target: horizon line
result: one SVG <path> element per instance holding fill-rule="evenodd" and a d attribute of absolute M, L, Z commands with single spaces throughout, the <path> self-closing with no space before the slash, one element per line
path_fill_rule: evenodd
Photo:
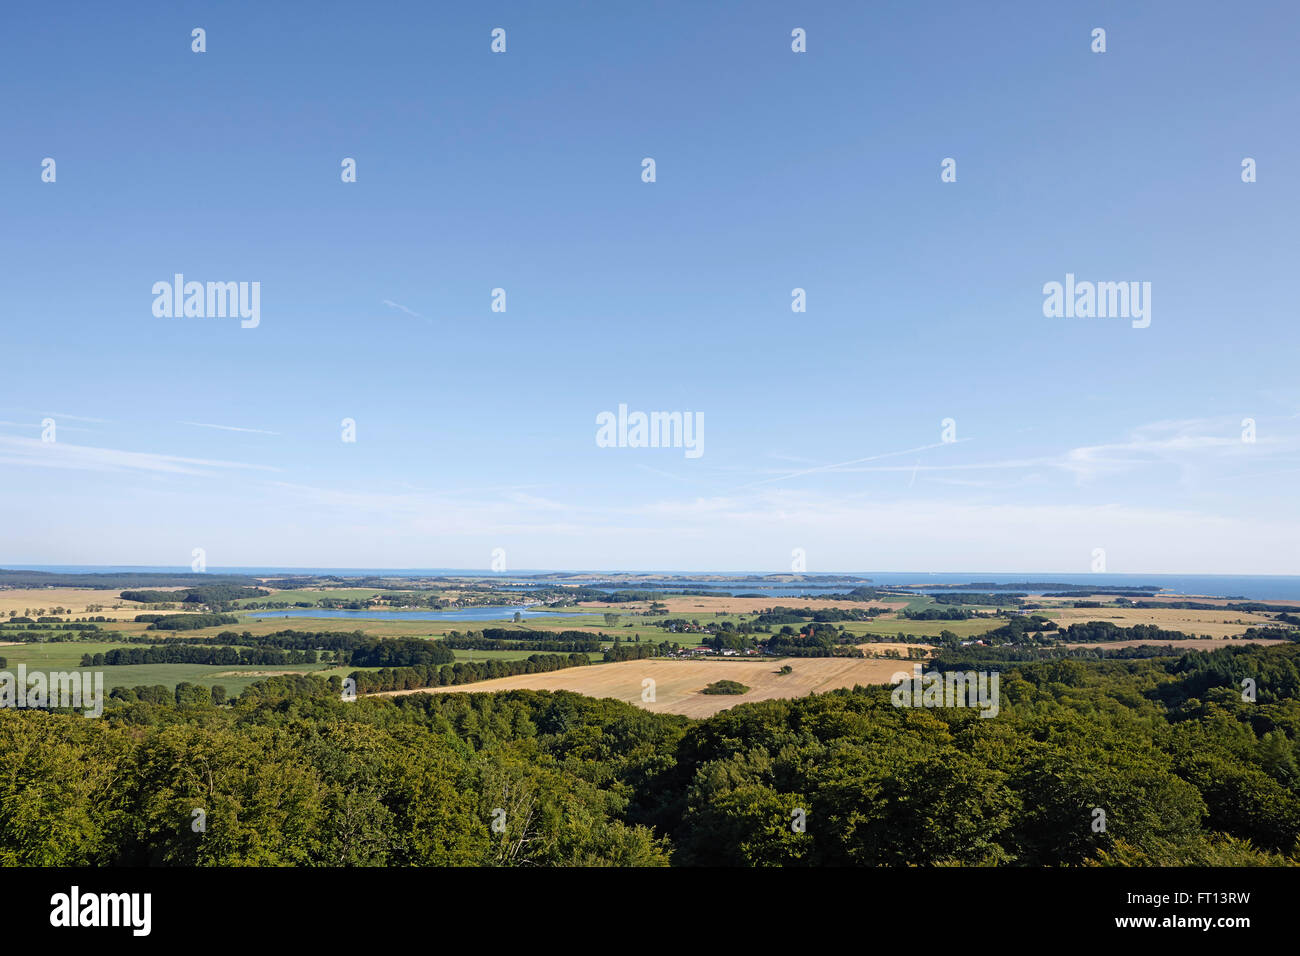
<path fill-rule="evenodd" d="M 210 565 L 206 571 L 196 572 L 188 565 L 132 564 L 12 564 L 0 562 L 0 571 L 24 571 L 47 572 L 51 569 L 72 573 L 99 573 L 94 571 L 68 572 L 69 568 L 92 568 L 123 572 L 192 574 L 196 576 L 221 572 L 314 573 L 349 572 L 378 573 L 400 575 L 423 574 L 453 574 L 504 578 L 545 574 L 596 575 L 669 575 L 674 576 L 711 575 L 755 578 L 759 577 L 796 576 L 803 578 L 830 577 L 868 577 L 873 574 L 930 576 L 937 575 L 1053 575 L 1079 577 L 1139 576 L 1244 577 L 1300 577 L 1300 571 L 1288 573 L 1275 572 L 1157 571 L 1103 571 L 957 570 L 925 571 L 921 570 L 829 571 L 713 570 L 528 568 L 509 571 L 494 571 L 490 569 L 443 567 L 384 567 L 281 565 Z"/>

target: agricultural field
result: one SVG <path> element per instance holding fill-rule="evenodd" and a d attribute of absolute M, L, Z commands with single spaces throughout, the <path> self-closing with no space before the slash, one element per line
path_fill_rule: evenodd
<path fill-rule="evenodd" d="M 1219 638 L 1239 635 L 1249 628 L 1266 626 L 1275 622 L 1270 615 L 1236 611 L 1169 609 L 1112 607 L 1082 608 L 1066 607 L 1046 609 L 1038 612 L 1063 625 L 1097 621 L 1108 621 L 1124 628 L 1140 624 L 1153 625 L 1168 630 L 1174 630 L 1197 636 L 1206 635 Z"/>
<path fill-rule="evenodd" d="M 281 602 L 316 602 L 324 598 L 347 601 L 366 600 L 383 593 L 382 589 L 374 588 L 320 588 L 276 590 L 268 585 L 263 588 L 272 592 L 270 596 L 240 599 L 233 602 L 237 607 L 270 601 Z"/>
<path fill-rule="evenodd" d="M 605 634 L 611 643 L 615 634 L 627 641 L 639 632 L 643 642 L 670 640 L 685 646 L 696 646 L 707 635 L 696 633 L 671 633 L 652 625 L 653 619 L 622 620 L 612 627 L 605 625 L 603 615 L 555 613 L 514 623 L 508 615 L 499 620 L 471 621 L 432 621 L 406 619 L 400 611 L 374 613 L 383 616 L 381 620 L 301 617 L 285 618 L 259 617 L 256 611 L 239 613 L 240 623 L 184 632 L 195 635 L 215 635 L 227 630 L 244 631 L 259 635 L 285 630 L 324 632 L 350 632 L 358 629 L 377 637 L 418 637 L 441 638 L 453 631 L 463 633 L 490 628 L 553 632 L 576 630 Z M 146 625 L 135 625 L 142 630 Z"/>
<path fill-rule="evenodd" d="M 240 612 L 238 624 L 224 625 L 184 632 L 195 635 L 216 635 L 224 631 L 249 632 L 255 635 L 263 635 L 288 630 L 311 632 L 329 632 L 344 633 L 359 630 L 376 637 L 441 637 L 453 630 L 466 631 L 466 622 L 444 622 L 403 619 L 397 611 L 381 620 L 297 617 L 289 618 L 259 618 L 256 612 L 246 613 Z"/>
<path fill-rule="evenodd" d="M 164 630 L 149 631 L 149 624 L 128 618 L 102 622 L 98 626 L 105 632 L 126 635 L 147 635 L 150 639 L 162 643 L 166 641 L 191 635 L 208 634 L 217 634 L 224 630 L 243 630 L 235 625 L 230 625 L 186 631 Z M 57 631 L 60 625 L 52 624 L 47 627 L 52 631 Z M 5 629 L 0 627 L 0 639 L 4 638 Z M 64 616 L 66 620 L 85 615 Z M 131 616 L 141 613 L 149 613 L 135 610 Z"/>
<path fill-rule="evenodd" d="M 7 660 L 7 668 L 12 672 L 22 663 L 31 671 L 67 671 L 98 670 L 103 672 L 106 692 L 115 686 L 162 685 L 172 687 L 183 681 L 207 686 L 223 685 L 231 695 L 236 695 L 256 681 L 271 676 L 296 673 L 313 673 L 327 678 L 333 675 L 345 677 L 350 673 L 377 669 L 351 665 L 340 668 L 331 663 L 291 665 L 212 665 L 183 663 L 104 666 L 84 669 L 79 666 L 83 654 L 93 654 L 113 649 L 148 646 L 114 641 L 80 641 L 24 642 L 0 640 L 0 656 Z M 171 640 L 181 641 L 233 629 L 268 634 L 283 627 L 269 627 L 269 622 L 250 628 L 226 626 L 188 631 L 153 631 L 146 634 L 161 644 Z M 456 661 L 520 660 L 544 651 L 457 650 L 453 651 Z M 437 640 L 442 635 L 429 635 L 427 628 L 387 626 L 369 627 L 372 622 L 359 622 L 367 625 L 364 630 L 386 637 L 424 637 Z M 329 627 L 332 621 L 314 620 L 302 630 L 351 631 L 356 627 Z M 121 633 L 144 633 L 145 624 L 110 625 Z M 592 653 L 593 662 L 599 662 L 603 655 Z"/>
<path fill-rule="evenodd" d="M 875 642 L 857 645 L 867 656 L 880 656 L 890 651 L 895 651 L 905 658 L 908 654 L 923 651 L 928 656 L 935 650 L 934 646 L 922 643 Z"/>
<path fill-rule="evenodd" d="M 863 609 L 871 607 L 885 607 L 896 610 L 909 604 L 905 598 L 890 602 L 872 601 L 831 600 L 818 598 L 778 597 L 744 598 L 730 597 L 665 595 L 657 599 L 657 603 L 668 607 L 666 617 L 699 617 L 702 621 L 718 612 L 729 614 L 753 614 L 775 606 L 810 608 L 814 610 L 841 609 Z M 649 601 L 618 603 L 585 601 L 578 606 L 587 609 L 616 612 L 646 611 L 649 607 Z"/>
<path fill-rule="evenodd" d="M 565 669 L 544 674 L 522 675 L 463 685 L 386 693 L 378 696 L 420 693 L 487 692 L 514 689 L 567 690 L 597 698 L 609 697 L 651 710 L 703 718 L 738 704 L 773 699 L 802 697 L 809 694 L 858 685 L 889 684 L 893 675 L 911 667 L 906 661 L 851 658 L 768 658 L 696 661 L 648 659 Z M 717 680 L 735 680 L 751 688 L 743 695 L 704 695 L 701 690 Z M 654 679 L 656 701 L 647 703 L 641 700 L 644 679 Z M 792 666 L 792 673 L 783 676 L 777 672 L 782 665 Z"/>
<path fill-rule="evenodd" d="M 856 635 L 892 638 L 900 633 L 924 637 L 938 637 L 942 631 L 950 631 L 962 638 L 973 638 L 1006 624 L 1006 618 L 981 618 L 965 620 L 941 620 L 925 621 L 909 620 L 890 615 L 863 622 L 841 622 L 848 632 Z"/>
<path fill-rule="evenodd" d="M 373 612 L 377 620 L 322 617 L 271 618 L 256 610 L 236 610 L 239 622 L 190 631 L 149 631 L 147 624 L 130 620 L 149 608 L 119 599 L 117 591 L 82 588 L 29 588 L 0 591 L 0 613 L 63 609 L 62 617 L 108 616 L 115 620 L 102 626 L 127 635 L 144 635 L 157 643 L 214 636 L 228 630 L 264 635 L 285 630 L 328 632 L 362 631 L 373 637 L 439 639 L 451 633 L 495 628 L 550 632 L 577 630 L 604 635 L 607 649 L 615 635 L 630 643 L 639 634 L 642 642 L 670 641 L 690 649 L 709 636 L 699 632 L 670 632 L 654 625 L 668 618 L 684 618 L 704 626 L 750 623 L 759 612 L 775 606 L 816 609 L 886 607 L 890 612 L 868 621 L 836 622 L 851 634 L 879 642 L 862 644 L 869 659 L 799 658 L 789 661 L 797 672 L 792 679 L 776 680 L 762 671 L 772 659 L 645 660 L 503 679 L 472 687 L 525 686 L 517 682 L 533 680 L 579 690 L 599 696 L 610 694 L 640 704 L 640 685 L 615 693 L 628 669 L 667 668 L 667 675 L 694 674 L 681 668 L 740 668 L 757 673 L 736 679 L 754 688 L 749 694 L 721 698 L 697 693 L 714 675 L 694 689 L 670 678 L 652 709 L 699 716 L 739 702 L 803 695 L 846 680 L 850 686 L 881 670 L 885 681 L 904 661 L 880 657 L 889 650 L 902 656 L 930 646 L 892 641 L 900 633 L 925 640 L 948 630 L 969 641 L 1005 623 L 1007 618 L 991 617 L 959 621 L 913 621 L 901 617 L 901 609 L 935 607 L 934 599 L 921 594 L 890 602 L 860 602 L 791 597 L 736 598 L 703 596 L 663 596 L 667 611 L 648 615 L 649 602 L 591 602 L 514 622 L 510 611 L 495 621 L 419 621 L 399 610 Z M 1103 594 L 1101 608 L 1074 608 L 1077 598 L 1029 598 L 1048 606 L 1038 612 L 1061 624 L 1106 620 L 1121 626 L 1145 624 L 1221 640 L 1272 622 L 1272 616 L 1221 609 L 1138 608 L 1117 607 Z M 104 667 L 106 687 L 191 682 L 204 685 L 223 684 L 234 695 L 258 679 L 277 673 L 346 674 L 357 668 L 336 668 L 333 664 L 237 667 L 187 663 Z M 14 643 L 1 652 L 14 667 L 23 662 L 31 669 L 77 670 L 81 655 L 123 645 L 110 642 Z M 265 601 L 363 600 L 384 593 L 385 588 L 324 588 L 281 590 Z M 519 660 L 541 651 L 455 650 L 456 661 Z M 1220 646 L 1216 641 L 1185 642 L 1187 649 Z M 520 600 L 518 595 L 501 595 L 502 604 Z M 1105 644 L 1118 649 L 1133 642 Z"/>
<path fill-rule="evenodd" d="M 71 610 L 66 616 L 74 617 L 97 616 L 129 620 L 142 611 L 140 606 L 132 602 L 122 600 L 119 596 L 120 590 L 106 590 L 86 588 L 25 588 L 21 589 L 0 589 L 0 617 L 8 618 L 12 610 L 21 615 L 27 610 L 45 608 L 47 614 L 54 608 L 60 607 Z M 90 606 L 100 606 L 102 610 L 89 611 Z M 165 588 L 158 588 L 154 590 L 177 590 Z"/>
<path fill-rule="evenodd" d="M 79 666 L 83 654 L 102 652 L 127 645 L 110 642 L 57 642 L 50 643 L 6 644 L 0 647 L 0 656 L 7 660 L 6 670 L 14 672 L 21 663 L 30 671 L 98 671 L 104 674 L 104 689 L 106 693 L 116 686 L 163 685 L 172 687 L 181 682 L 189 682 L 209 687 L 220 684 L 233 696 L 254 682 L 272 674 L 315 672 L 327 677 L 336 672 L 343 675 L 362 668 L 335 668 L 330 664 L 309 664 L 278 667 L 187 664 L 153 664 L 106 666 L 95 668 L 83 668 Z"/>
<path fill-rule="evenodd" d="M 546 654 L 555 652 L 539 651 L 512 651 L 454 649 L 453 653 L 456 661 L 524 660 L 535 654 Z M 591 652 L 589 656 L 595 661 L 600 661 L 600 655 Z"/>

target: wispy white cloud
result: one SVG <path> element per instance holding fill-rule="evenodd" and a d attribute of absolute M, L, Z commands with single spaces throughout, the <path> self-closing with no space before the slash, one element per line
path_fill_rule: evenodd
<path fill-rule="evenodd" d="M 101 424 L 105 424 L 112 423 L 108 420 L 92 417 L 80 416 L 57 412 L 48 413 L 48 416 L 56 419 L 66 419 Z"/>
<path fill-rule="evenodd" d="M 818 460 L 805 457 L 789 455 L 775 452 L 769 452 L 766 457 L 774 460 L 785 461 L 797 464 L 815 465 L 819 464 Z"/>
<path fill-rule="evenodd" d="M 280 433 L 257 428 L 234 426 L 219 424 L 194 422 L 190 421 L 182 421 L 177 424 L 245 433 L 252 433 L 268 435 L 279 435 Z"/>
<path fill-rule="evenodd" d="M 1230 461 L 1255 461 L 1296 447 L 1294 436 L 1257 435 L 1253 442 L 1242 441 L 1241 419 L 1233 417 L 1208 418 L 1158 421 L 1137 427 L 1122 441 L 1072 448 L 1057 463 L 1082 483 L 1146 468 L 1165 466 L 1179 469 L 1185 478 L 1211 467 Z"/>
<path fill-rule="evenodd" d="M 406 314 L 420 319 L 424 321 L 431 321 L 426 317 L 415 311 L 401 304 L 388 299 L 383 299 L 380 303 L 389 307 L 400 311 Z"/>
<path fill-rule="evenodd" d="M 1295 572 L 1295 541 L 1300 539 L 1300 509 L 1290 497 L 1224 494 L 1219 482 L 1211 495 L 1192 493 L 1138 472 L 1143 495 L 1132 495 L 1134 484 L 1101 482 L 1084 494 L 1074 479 L 1188 462 L 1212 475 L 1292 468 L 1300 457 L 1293 439 L 1261 429 L 1257 445 L 1240 441 L 1240 422 L 1204 421 L 1142 425 L 1117 440 L 1042 454 L 969 462 L 921 451 L 885 453 L 803 471 L 882 471 L 899 475 L 864 491 L 863 482 L 845 482 L 835 491 L 811 482 L 760 482 L 714 494 L 692 494 L 691 486 L 645 481 L 641 487 L 594 479 L 590 486 L 548 483 L 430 489 L 404 483 L 397 475 L 320 487 L 314 479 L 290 480 L 249 471 L 222 486 L 228 493 L 200 498 L 212 507 L 189 509 L 187 532 L 241 554 L 243 563 L 486 567 L 492 547 L 507 547 L 513 567 L 566 567 L 782 570 L 795 546 L 806 550 L 811 570 L 1086 571 L 1093 547 L 1106 548 L 1110 570 L 1261 573 Z M 0 436 L 0 463 L 165 475 L 233 475 L 229 469 L 277 470 L 236 462 L 120 451 Z M 110 510 L 139 492 L 123 482 L 95 483 L 95 508 Z M 240 518 L 257 513 L 257 545 L 249 544 Z M 181 481 L 163 485 L 180 502 L 189 494 Z M 151 536 L 169 532 L 163 521 Z M 629 474 L 643 463 L 628 459 Z"/>
<path fill-rule="evenodd" d="M 817 473 L 836 471 L 852 470 L 848 467 L 862 463 L 915 453 L 941 447 L 945 447 L 962 442 L 970 441 L 972 439 L 960 439 L 953 442 L 939 442 L 894 452 L 883 453 L 842 462 L 818 466 L 784 474 L 775 477 L 762 479 L 740 486 L 745 488 L 782 481 Z"/>
<path fill-rule="evenodd" d="M 209 476 L 226 469 L 236 469 L 274 472 L 280 469 L 269 466 L 214 459 L 203 459 L 105 448 L 0 435 L 0 462 L 13 466 L 54 468 L 85 471 L 146 473 Z"/>
<path fill-rule="evenodd" d="M 43 429 L 44 425 L 40 422 L 0 421 L 0 427 L 12 427 L 34 429 Z M 60 420 L 56 419 L 56 423 L 57 427 L 60 432 L 73 431 L 96 431 L 96 429 L 92 429 L 80 426 L 63 424 Z"/>
<path fill-rule="evenodd" d="M 1061 465 L 1062 459 L 1058 457 L 1043 457 L 1041 458 L 1024 458 L 950 464 L 937 464 L 889 465 L 837 468 L 836 473 L 907 472 L 934 472 L 980 470 L 1008 470 L 1053 465 Z"/>
<path fill-rule="evenodd" d="M 689 478 L 647 465 L 639 462 L 636 466 L 640 469 L 657 476 L 679 482 L 685 482 L 690 480 Z"/>
<path fill-rule="evenodd" d="M 818 473 L 840 474 L 901 472 L 928 474 L 948 472 L 1049 469 L 1068 475 L 1081 484 L 1155 467 L 1177 468 L 1185 479 L 1229 462 L 1259 461 L 1300 448 L 1300 438 L 1294 435 L 1258 434 L 1253 442 L 1242 441 L 1240 418 L 1226 417 L 1160 421 L 1135 427 L 1122 440 L 1070 448 L 1054 454 L 964 462 L 885 465 L 865 464 L 908 453 L 895 452 L 790 473 L 752 483 L 742 488 Z M 949 447 L 957 442 L 925 446 L 911 451 L 922 451 L 938 447 Z"/>

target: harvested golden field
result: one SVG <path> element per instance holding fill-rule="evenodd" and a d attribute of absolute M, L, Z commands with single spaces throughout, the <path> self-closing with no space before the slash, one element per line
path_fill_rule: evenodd
<path fill-rule="evenodd" d="M 1250 627 L 1265 626 L 1273 621 L 1265 615 L 1234 611 L 1133 608 L 1082 608 L 1064 607 L 1047 609 L 1039 612 L 1057 623 L 1066 625 L 1091 621 L 1107 621 L 1123 627 L 1145 624 L 1198 636 L 1223 637 L 1239 635 Z"/>
<path fill-rule="evenodd" d="M 718 612 L 731 614 L 754 613 L 776 606 L 807 608 L 817 610 L 879 607 L 899 609 L 907 605 L 907 601 L 888 602 L 836 600 L 790 597 L 743 598 L 703 596 L 665 596 L 658 599 L 659 603 L 666 605 L 670 614 L 691 616 L 708 615 Z M 580 602 L 580 607 L 594 611 L 643 611 L 649 609 L 649 602 L 612 603 L 595 601 Z"/>
<path fill-rule="evenodd" d="M 16 610 L 20 616 L 24 611 L 45 608 L 48 615 L 52 608 L 61 607 L 71 609 L 70 617 L 103 616 L 110 618 L 130 620 L 141 611 L 137 604 L 120 600 L 120 590 L 103 590 L 84 588 L 31 588 L 27 589 L 0 589 L 0 614 L 7 618 L 10 611 Z M 87 606 L 100 605 L 104 610 L 88 611 Z"/>
<path fill-rule="evenodd" d="M 515 676 L 466 685 L 432 688 L 425 690 L 387 692 L 378 696 L 420 693 L 490 692 L 515 689 L 566 690 L 597 698 L 610 697 L 654 711 L 680 714 L 692 717 L 706 717 L 741 703 L 802 696 L 856 685 L 889 684 L 893 674 L 911 671 L 910 661 L 851 658 L 804 658 L 800 659 L 677 660 L 649 659 L 573 668 L 541 674 Z M 749 692 L 741 695 L 707 695 L 699 692 L 708 684 L 723 679 L 734 680 L 751 687 Z M 643 682 L 646 678 L 655 681 L 655 702 L 642 702 Z M 794 672 L 783 676 L 776 673 L 782 665 L 790 665 Z"/>
<path fill-rule="evenodd" d="M 855 645 L 869 656 L 873 654 L 880 655 L 889 650 L 898 651 L 903 657 L 907 656 L 909 650 L 918 649 L 926 651 L 928 656 L 934 649 L 933 645 L 918 643 L 904 643 L 887 641 L 876 643 L 867 643 Z"/>

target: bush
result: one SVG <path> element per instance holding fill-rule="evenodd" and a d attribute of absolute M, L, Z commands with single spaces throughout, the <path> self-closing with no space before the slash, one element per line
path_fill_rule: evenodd
<path fill-rule="evenodd" d="M 736 681 L 730 680 L 721 680 L 711 683 L 700 692 L 707 694 L 720 695 L 739 695 L 748 692 L 751 688 Z"/>

